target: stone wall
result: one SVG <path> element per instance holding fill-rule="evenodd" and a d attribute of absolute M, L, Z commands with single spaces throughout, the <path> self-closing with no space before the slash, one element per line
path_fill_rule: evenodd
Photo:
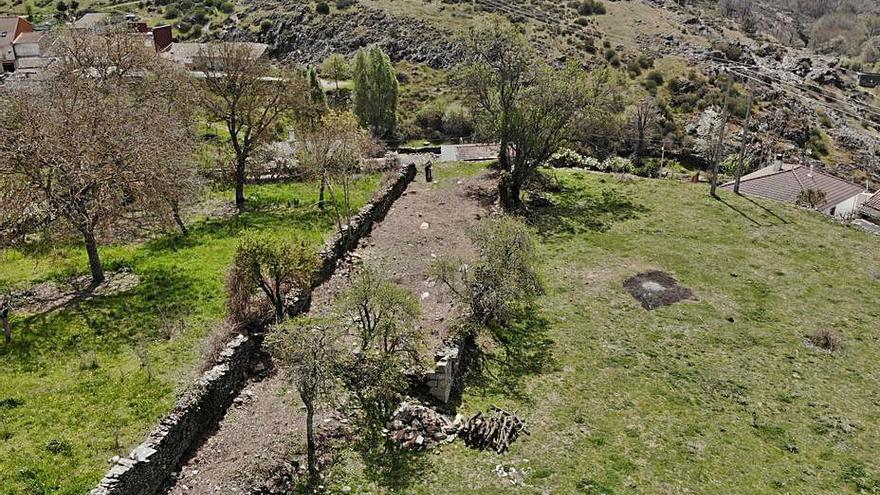
<path fill-rule="evenodd" d="M 171 413 L 160 421 L 144 442 L 135 448 L 128 457 L 118 459 L 90 495 L 154 495 L 164 486 L 168 478 L 195 447 L 197 442 L 215 427 L 247 380 L 253 360 L 260 346 L 259 335 L 249 336 L 239 335 L 226 345 L 214 366 L 200 377 L 190 391 L 179 400 Z M 416 175 L 415 165 L 409 165 L 389 184 L 375 200 L 363 208 L 353 219 L 351 227 L 336 236 L 322 253 L 323 264 L 315 275 L 313 288 L 331 277 L 339 261 L 351 250 L 356 248 L 361 238 L 369 234 L 375 223 L 380 222 Z M 305 295 L 292 308 L 292 313 L 307 312 L 310 295 Z"/>
<path fill-rule="evenodd" d="M 424 378 L 430 396 L 444 404 L 450 401 L 457 372 L 459 357 L 459 346 L 456 344 L 450 344 L 437 351 L 434 371 L 426 374 Z"/>
<path fill-rule="evenodd" d="M 473 364 L 477 349 L 473 334 L 466 334 L 445 342 L 443 348 L 435 352 L 435 363 L 434 370 L 422 375 L 418 389 L 432 399 L 442 408 L 448 408 L 457 403 L 465 384 L 466 372 Z"/>

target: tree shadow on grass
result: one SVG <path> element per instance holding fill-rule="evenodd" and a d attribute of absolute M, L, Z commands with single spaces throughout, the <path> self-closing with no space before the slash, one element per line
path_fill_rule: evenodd
<path fill-rule="evenodd" d="M 431 464 L 427 458 L 424 451 L 413 451 L 396 447 L 387 442 L 383 442 L 371 448 L 359 448 L 360 453 L 366 467 L 366 474 L 369 479 L 379 485 L 393 492 L 404 492 L 416 482 L 424 478 L 425 474 L 430 470 Z"/>
<path fill-rule="evenodd" d="M 535 225 L 538 232 L 542 237 L 570 236 L 586 232 L 605 232 L 617 223 L 637 218 L 650 211 L 647 207 L 631 201 L 629 197 L 613 188 L 607 188 L 597 192 L 592 192 L 583 188 L 573 188 L 558 184 L 559 191 L 552 196 L 552 204 L 541 202 L 532 206 L 530 221 Z"/>
<path fill-rule="evenodd" d="M 383 429 L 388 421 L 385 417 L 368 415 L 357 422 L 358 434 L 357 439 L 353 445 L 355 449 L 359 454 L 366 468 L 364 473 L 371 481 L 393 492 L 404 492 L 416 481 L 423 478 L 424 474 L 429 470 L 430 464 L 425 456 L 425 451 L 410 450 L 404 448 L 385 437 Z"/>
<path fill-rule="evenodd" d="M 81 354 L 93 351 L 117 351 L 129 348 L 137 343 L 168 338 L 163 332 L 163 325 L 170 319 L 179 319 L 192 312 L 200 302 L 198 289 L 192 279 L 181 271 L 164 267 L 147 269 L 140 273 L 140 283 L 130 291 L 113 295 L 96 297 L 75 302 L 55 312 L 26 316 L 13 322 L 14 345 L 0 347 L 0 356 L 10 355 L 23 366 L 40 366 L 38 356 L 60 353 L 69 354 Z"/>
<path fill-rule="evenodd" d="M 553 368 L 556 363 L 552 353 L 554 342 L 548 335 L 550 325 L 548 320 L 540 314 L 535 306 L 521 309 L 510 328 L 495 328 L 489 329 L 496 347 L 491 350 L 481 350 L 469 377 L 468 384 L 477 388 L 486 395 L 503 395 L 523 401 L 529 400 L 522 392 L 522 383 L 525 378 L 543 373 Z"/>
<path fill-rule="evenodd" d="M 242 213 L 228 217 L 203 220 L 192 225 L 189 230 L 189 234 L 185 236 L 178 233 L 167 235 L 149 242 L 144 246 L 144 250 L 151 254 L 170 252 L 191 248 L 218 240 L 239 237 L 244 230 L 274 230 L 287 229 L 305 232 L 329 232 L 334 226 L 331 210 L 322 211 L 315 207 L 272 208 L 267 204 L 262 207 L 251 205 Z"/>

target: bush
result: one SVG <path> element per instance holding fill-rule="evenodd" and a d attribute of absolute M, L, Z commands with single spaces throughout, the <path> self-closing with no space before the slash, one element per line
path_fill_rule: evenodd
<path fill-rule="evenodd" d="M 577 11 L 579 15 L 583 16 L 598 15 L 602 15 L 606 13 L 606 9 L 604 4 L 597 0 L 585 0 L 577 6 Z"/>
<path fill-rule="evenodd" d="M 843 348 L 843 340 L 840 334 L 832 330 L 826 329 L 825 329 L 814 332 L 806 337 L 810 343 L 819 348 L 831 352 L 837 352 Z"/>
<path fill-rule="evenodd" d="M 417 125 L 427 132 L 438 132 L 442 130 L 443 126 L 443 118 L 444 114 L 442 106 L 439 102 L 433 102 L 423 106 L 417 113 L 415 119 Z"/>
<path fill-rule="evenodd" d="M 474 131 L 474 122 L 470 110 L 459 103 L 455 102 L 448 105 L 444 112 L 442 120 L 442 127 L 443 131 L 447 136 L 454 137 L 461 137 L 470 136 Z"/>
<path fill-rule="evenodd" d="M 811 208 L 815 209 L 825 203 L 826 199 L 826 193 L 820 190 L 809 188 L 800 192 L 797 197 L 796 202 L 799 206 Z"/>
<path fill-rule="evenodd" d="M 218 5 L 218 9 L 223 13 L 227 14 L 231 14 L 234 10 L 234 4 L 230 2 L 227 1 L 222 3 Z"/>
<path fill-rule="evenodd" d="M 664 78 L 662 74 L 659 70 L 653 70 L 647 74 L 646 79 L 654 82 L 658 86 L 662 86 L 664 83 Z"/>
<path fill-rule="evenodd" d="M 356 4 L 356 0 L 336 0 L 335 4 L 337 9 L 343 10 L 348 8 Z"/>
<path fill-rule="evenodd" d="M 614 156 L 616 157 L 609 157 L 603 164 L 606 171 L 614 173 L 632 173 L 634 170 L 632 161 L 626 158 Z"/>
<path fill-rule="evenodd" d="M 627 72 L 631 78 L 635 78 L 641 74 L 641 66 L 637 59 L 632 59 L 627 64 Z"/>
<path fill-rule="evenodd" d="M 330 13 L 330 9 L 328 4 L 326 3 L 328 2 L 320 1 L 322 2 L 318 2 L 315 9 L 316 13 L 326 15 Z"/>
<path fill-rule="evenodd" d="M 228 308 L 232 323 L 244 323 L 250 321 L 249 313 L 252 307 L 254 294 L 258 288 L 273 307 L 276 322 L 282 321 L 285 315 L 288 294 L 299 296 L 310 287 L 313 274 L 320 264 L 318 257 L 304 243 L 280 241 L 266 234 L 254 232 L 246 232 L 240 241 L 227 281 Z"/>
<path fill-rule="evenodd" d="M 441 282 L 450 287 L 469 308 L 467 331 L 488 329 L 496 340 L 504 343 L 507 339 L 503 338 L 513 324 L 543 291 L 541 283 L 535 269 L 537 258 L 528 228 L 521 220 L 508 215 L 484 222 L 469 235 L 481 254 L 478 262 L 465 264 L 460 260 L 441 258 L 434 263 L 432 271 Z"/>

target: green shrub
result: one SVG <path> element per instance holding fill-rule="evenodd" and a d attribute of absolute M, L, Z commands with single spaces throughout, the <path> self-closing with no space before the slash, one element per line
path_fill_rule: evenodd
<path fill-rule="evenodd" d="M 442 103 L 436 101 L 423 105 L 417 112 L 415 118 L 415 122 L 421 129 L 425 133 L 431 135 L 428 137 L 433 137 L 438 133 L 442 132 L 443 126 L 443 115 L 444 115 Z"/>
<path fill-rule="evenodd" d="M 598 15 L 602 15 L 606 13 L 606 9 L 604 4 L 597 0 L 585 0 L 579 4 L 577 8 L 578 14 L 582 16 Z"/>
<path fill-rule="evenodd" d="M 447 136 L 454 137 L 461 137 L 470 136 L 474 131 L 474 122 L 470 110 L 459 103 L 455 102 L 448 105 L 444 112 L 442 120 L 442 127 L 443 131 Z"/>
<path fill-rule="evenodd" d="M 322 2 L 318 2 L 315 9 L 316 13 L 326 15 L 330 13 L 330 9 L 328 4 L 326 3 L 328 2 L 320 1 Z"/>
<path fill-rule="evenodd" d="M 650 80 L 655 82 L 657 86 L 662 86 L 664 83 L 664 78 L 661 71 L 657 70 L 653 70 L 647 74 L 646 79 Z"/>
<path fill-rule="evenodd" d="M 615 156 L 605 160 L 604 167 L 607 171 L 614 173 L 632 173 L 634 170 L 632 161 L 627 158 Z"/>

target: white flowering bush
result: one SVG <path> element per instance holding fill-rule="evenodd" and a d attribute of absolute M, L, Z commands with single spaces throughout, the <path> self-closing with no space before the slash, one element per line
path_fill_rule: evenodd
<path fill-rule="evenodd" d="M 570 149 L 561 149 L 552 155 L 547 163 L 550 167 L 557 168 L 580 168 L 584 166 L 583 164 L 585 157 Z"/>

